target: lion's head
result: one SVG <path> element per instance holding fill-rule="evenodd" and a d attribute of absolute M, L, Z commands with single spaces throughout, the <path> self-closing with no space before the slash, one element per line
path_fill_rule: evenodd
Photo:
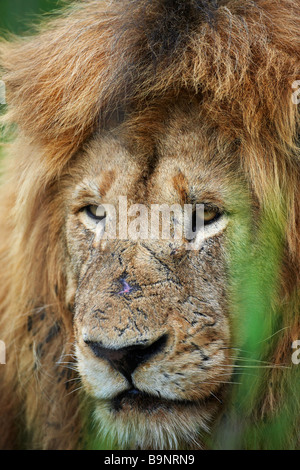
<path fill-rule="evenodd" d="M 121 448 L 201 448 L 204 434 L 214 428 L 224 415 L 237 358 L 240 331 L 234 330 L 242 290 L 237 275 L 255 267 L 264 292 L 263 278 L 269 276 L 268 259 L 278 247 L 278 281 L 268 316 L 272 319 L 280 311 L 272 332 L 280 325 L 280 339 L 268 350 L 264 386 L 252 414 L 253 420 L 273 414 L 283 395 L 282 384 L 287 377 L 278 366 L 290 364 L 290 348 L 299 333 L 297 291 L 299 280 L 299 197 L 300 168 L 297 152 L 298 112 L 292 100 L 292 85 L 299 72 L 299 15 L 294 1 L 286 0 L 275 7 L 271 1 L 155 1 L 150 3 L 141 1 L 127 2 L 86 1 L 75 5 L 40 31 L 36 37 L 1 45 L 1 56 L 10 109 L 7 120 L 19 125 L 19 135 L 11 150 L 2 191 L 1 234 L 1 313 L 7 357 L 0 397 L 6 431 L 2 447 L 15 447 L 22 438 L 22 446 L 45 448 L 77 448 L 84 445 L 83 419 L 85 402 L 89 401 L 96 430 Z M 153 233 L 153 210 L 163 205 L 171 211 L 170 237 L 161 237 L 162 220 L 158 218 L 159 237 Z M 181 217 L 192 227 L 195 236 L 192 243 L 185 232 L 179 238 L 174 236 L 181 215 L 174 208 L 191 208 Z M 262 239 L 260 227 L 267 219 L 270 232 Z M 102 236 L 114 227 L 114 236 Z M 113 206 L 115 219 L 107 208 Z"/>

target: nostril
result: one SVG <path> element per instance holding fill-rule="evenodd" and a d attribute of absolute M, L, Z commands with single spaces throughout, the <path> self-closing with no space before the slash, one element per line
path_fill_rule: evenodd
<path fill-rule="evenodd" d="M 124 347 L 115 349 L 111 348 L 105 348 L 101 342 L 97 342 L 85 340 L 85 342 L 93 352 L 96 357 L 107 360 L 114 368 L 121 373 L 131 382 L 131 375 L 138 366 L 147 361 L 155 355 L 162 351 L 166 344 L 167 340 L 167 335 L 163 335 L 153 342 L 145 344 L 137 343 L 128 345 Z"/>
<path fill-rule="evenodd" d="M 137 350 L 133 345 L 133 349 L 132 352 L 136 354 L 136 361 L 140 360 L 139 364 L 146 361 L 163 350 L 167 342 L 167 335 L 163 335 L 155 341 L 150 344 L 145 345 L 141 345 Z"/>

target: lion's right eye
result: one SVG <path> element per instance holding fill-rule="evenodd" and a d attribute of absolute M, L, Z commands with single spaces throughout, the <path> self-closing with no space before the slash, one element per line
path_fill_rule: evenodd
<path fill-rule="evenodd" d="M 106 217 L 106 212 L 104 207 L 100 205 L 101 206 L 95 205 L 89 205 L 84 208 L 84 210 L 88 217 L 89 217 L 97 222 L 103 221 Z"/>

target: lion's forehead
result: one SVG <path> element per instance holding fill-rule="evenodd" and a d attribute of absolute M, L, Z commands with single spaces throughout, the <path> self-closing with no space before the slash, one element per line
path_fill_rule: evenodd
<path fill-rule="evenodd" d="M 228 148 L 221 152 L 211 129 L 207 129 L 201 115 L 201 109 L 195 105 L 191 106 L 190 111 L 182 110 L 178 103 L 174 109 L 170 109 L 171 117 L 166 123 L 164 120 L 156 125 L 159 130 L 156 134 L 152 133 L 151 115 L 148 116 L 149 124 L 143 122 L 143 128 L 142 137 L 134 135 L 135 129 L 128 124 L 125 130 L 121 127 L 117 127 L 112 131 L 102 131 L 90 139 L 81 153 L 74 159 L 73 196 L 78 195 L 83 187 L 107 201 L 107 198 L 113 201 L 121 194 L 126 196 L 133 202 L 150 202 L 154 203 L 171 202 L 184 202 L 186 197 L 212 200 L 224 206 L 224 201 L 232 199 L 233 188 L 238 185 L 237 171 L 232 171 L 232 167 L 236 162 Z M 129 124 L 133 118 L 128 116 Z"/>

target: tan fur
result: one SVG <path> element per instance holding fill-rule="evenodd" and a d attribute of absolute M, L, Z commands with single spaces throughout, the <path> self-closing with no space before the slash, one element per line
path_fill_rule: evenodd
<path fill-rule="evenodd" d="M 187 257 L 180 249 L 175 258 L 164 243 L 107 242 L 103 247 L 94 243 L 92 231 L 86 227 L 79 209 L 81 205 L 113 201 L 122 193 L 132 203 L 182 203 L 186 192 L 193 186 L 197 199 L 235 210 L 237 202 L 250 195 L 254 213 L 269 214 L 279 233 L 285 232 L 285 255 L 282 270 L 280 300 L 285 307 L 284 328 L 276 351 L 270 359 L 275 365 L 290 362 L 290 344 L 300 336 L 298 299 L 300 242 L 300 175 L 298 142 L 299 112 L 292 100 L 292 83 L 300 77 L 300 20 L 297 1 L 293 0 L 220 1 L 217 9 L 211 6 L 214 2 L 165 2 L 161 0 L 124 2 L 88 1 L 72 4 L 61 16 L 44 26 L 35 37 L 0 44 L 0 57 L 9 108 L 5 122 L 18 124 L 18 136 L 8 152 L 1 191 L 0 276 L 1 328 L 0 338 L 7 344 L 7 365 L 0 367 L 0 410 L 1 448 L 22 447 L 52 449 L 81 448 L 81 399 L 75 390 L 83 384 L 84 394 L 97 395 L 100 389 L 96 376 L 103 372 L 108 382 L 121 391 L 125 379 L 93 356 L 82 338 L 82 330 L 95 328 L 97 340 L 106 341 L 107 347 L 122 347 L 138 340 L 152 341 L 164 334 L 168 334 L 168 343 L 161 356 L 140 368 L 137 379 L 147 392 L 157 389 L 162 399 L 193 400 L 199 404 L 186 408 L 178 402 L 170 414 L 163 405 L 152 417 L 153 435 L 147 436 L 148 417 L 136 410 L 132 410 L 132 421 L 126 421 L 130 404 L 121 417 L 113 421 L 107 400 L 102 395 L 96 408 L 105 430 L 129 447 L 172 448 L 199 445 L 198 432 L 217 416 L 221 404 L 210 393 L 222 397 L 226 390 L 220 383 L 223 364 L 232 365 L 225 347 L 232 346 L 230 335 L 230 314 L 227 302 L 225 232 L 207 242 L 201 260 L 192 253 Z M 284 378 L 276 369 L 266 376 L 266 388 L 257 415 L 274 411 L 281 397 Z M 132 285 L 141 286 L 128 298 L 115 295 L 125 270 Z M 210 367 L 199 376 L 192 345 L 211 357 Z M 166 372 L 184 374 L 178 385 L 162 380 Z M 111 315 L 110 327 L 100 327 L 102 314 L 95 314 L 96 309 Z M 125 339 L 118 337 L 117 330 L 128 325 Z M 194 308 L 204 316 L 194 319 Z M 207 310 L 201 310 L 202 300 L 208 303 Z"/>

